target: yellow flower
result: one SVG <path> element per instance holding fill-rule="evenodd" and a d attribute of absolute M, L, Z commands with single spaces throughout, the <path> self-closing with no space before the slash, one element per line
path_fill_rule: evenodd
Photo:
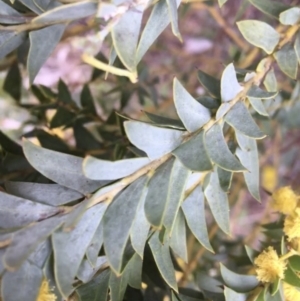
<path fill-rule="evenodd" d="M 291 241 L 295 238 L 300 238 L 300 208 L 296 208 L 296 210 L 290 215 L 285 218 L 284 225 L 284 229 L 283 227 L 284 233 L 288 236 L 288 240 Z"/>
<path fill-rule="evenodd" d="M 283 285 L 284 291 L 285 301 L 300 301 L 300 290 L 284 282 Z"/>
<path fill-rule="evenodd" d="M 295 238 L 291 240 L 291 247 L 299 253 L 300 253 L 300 237 L 296 238 Z"/>
<path fill-rule="evenodd" d="M 278 175 L 277 174 L 277 169 L 274 167 L 270 165 L 266 165 L 268 166 L 263 167 L 261 176 L 262 178 L 262 185 L 265 189 L 269 191 L 273 191 L 275 188 L 277 184 Z"/>
<path fill-rule="evenodd" d="M 271 247 L 269 246 L 267 250 L 263 251 L 256 259 L 255 257 L 254 264 L 256 265 L 256 269 L 257 279 L 262 282 L 272 283 L 276 281 L 277 278 L 283 279 L 284 277 L 284 272 L 286 268 L 286 262 L 282 260 L 282 262 L 279 258 L 276 251 Z"/>
<path fill-rule="evenodd" d="M 57 297 L 52 293 L 50 288 L 49 285 L 48 281 L 45 279 L 43 279 L 39 292 L 38 296 L 36 301 L 56 301 L 57 299 Z"/>
<path fill-rule="evenodd" d="M 297 207 L 298 197 L 291 188 L 291 187 L 288 186 L 277 189 L 272 195 L 273 200 L 272 204 L 272 208 L 284 214 L 291 214 L 295 209 Z"/>

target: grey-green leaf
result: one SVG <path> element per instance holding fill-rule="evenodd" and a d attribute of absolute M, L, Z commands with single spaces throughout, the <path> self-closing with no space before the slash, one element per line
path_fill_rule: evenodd
<path fill-rule="evenodd" d="M 128 274 L 124 273 L 120 276 L 118 276 L 112 272 L 111 272 L 109 281 L 110 295 L 110 301 L 122 301 L 124 297 L 125 292 L 127 287 L 127 275 Z"/>
<path fill-rule="evenodd" d="M 215 171 L 210 174 L 209 182 L 204 191 L 204 193 L 208 202 L 213 215 L 216 221 L 219 226 L 226 234 L 230 233 L 229 210 L 228 198 L 226 193 L 222 189 L 219 182 L 218 175 L 216 171 Z"/>
<path fill-rule="evenodd" d="M 158 126 L 174 128 L 175 129 L 184 130 L 185 128 L 181 120 L 178 120 L 170 118 L 163 116 L 161 116 L 144 111 L 145 115 L 149 118 L 148 119 L 154 123 Z"/>
<path fill-rule="evenodd" d="M 133 173 L 149 163 L 151 161 L 147 158 L 139 158 L 125 159 L 113 162 L 113 161 L 104 160 L 96 158 L 89 156 L 84 159 L 83 165 L 83 171 L 87 178 L 95 180 L 114 180 L 125 177 Z"/>
<path fill-rule="evenodd" d="M 279 18 L 280 22 L 285 25 L 294 25 L 300 21 L 300 8 L 298 7 L 293 7 L 280 13 Z"/>
<path fill-rule="evenodd" d="M 125 13 L 121 14 L 120 18 L 117 23 L 113 26 L 112 31 L 112 37 L 115 51 L 122 62 L 130 71 L 135 71 L 137 64 L 135 60 L 135 57 L 140 30 L 143 13 L 142 12 L 143 8 L 141 5 L 133 8 L 129 8 Z"/>
<path fill-rule="evenodd" d="M 193 171 L 204 171 L 211 170 L 212 166 L 211 162 L 207 154 L 204 143 L 204 131 L 202 131 L 190 139 L 186 142 L 182 144 L 177 148 L 173 152 L 174 155 L 189 169 Z"/>
<path fill-rule="evenodd" d="M 78 296 L 80 301 L 107 301 L 108 287 L 110 275 L 110 270 L 108 269 L 106 270 L 105 270 L 94 278 L 91 281 L 86 284 L 79 287 L 76 292 Z"/>
<path fill-rule="evenodd" d="M 231 62 L 225 69 L 222 74 L 221 81 L 221 98 L 223 102 L 227 102 L 230 101 L 235 98 L 237 94 L 243 90 L 243 87 L 238 83 L 235 70 L 233 65 Z"/>
<path fill-rule="evenodd" d="M 275 97 L 278 93 L 277 91 L 271 92 L 265 91 L 258 87 L 259 86 L 254 85 L 248 90 L 247 95 L 249 97 L 259 99 L 271 99 Z"/>
<path fill-rule="evenodd" d="M 261 132 L 259 128 L 251 116 L 251 115 L 246 107 L 243 102 L 239 101 L 241 102 L 237 102 L 225 116 L 225 121 L 229 124 L 235 129 L 248 136 L 256 139 L 260 139 L 265 137 L 265 135 Z"/>
<path fill-rule="evenodd" d="M 259 285 L 259 281 L 257 280 L 256 276 L 252 275 L 243 275 L 237 274 L 233 272 L 228 269 L 222 264 L 221 265 L 221 269 L 220 269 L 222 277 L 226 285 L 230 288 L 237 292 L 244 293 L 252 291 L 253 289 Z"/>
<path fill-rule="evenodd" d="M 295 43 L 294 46 L 296 54 L 298 59 L 298 63 L 300 64 L 300 33 L 298 33 L 296 37 Z"/>
<path fill-rule="evenodd" d="M 87 283 L 92 280 L 92 279 L 98 271 L 99 270 L 104 268 L 108 266 L 107 260 L 105 256 L 101 256 L 97 258 L 97 260 L 95 266 L 91 266 L 90 262 L 86 259 L 83 259 L 83 261 L 81 263 L 77 273 L 77 278 L 81 280 L 83 283 Z"/>
<path fill-rule="evenodd" d="M 201 70 L 198 70 L 197 75 L 200 82 L 207 91 L 213 96 L 218 98 L 219 100 L 221 97 L 221 92 L 220 94 L 221 89 L 221 85 L 220 80 L 217 79 L 206 73 Z"/>
<path fill-rule="evenodd" d="M 274 56 L 277 62 L 280 69 L 287 75 L 293 79 L 296 79 L 298 71 L 298 62 L 297 55 L 295 49 L 291 43 L 284 45 L 281 49 L 274 53 Z"/>
<path fill-rule="evenodd" d="M 17 48 L 25 41 L 26 37 L 26 33 L 24 32 L 10 31 L 4 30 L 0 30 L 0 59 L 4 57 L 11 52 Z"/>
<path fill-rule="evenodd" d="M 65 216 L 57 216 L 50 218 L 24 228 L 15 233 L 11 242 L 7 249 L 4 257 L 5 265 L 11 269 L 15 269 L 19 267 L 28 257 L 36 248 L 40 243 L 44 241 L 50 236 L 52 232 L 59 228 L 65 220 Z"/>
<path fill-rule="evenodd" d="M 245 20 L 237 22 L 237 26 L 246 40 L 253 45 L 263 49 L 266 53 L 270 54 L 273 52 L 279 41 L 280 37 L 279 33 L 272 27 L 268 24 L 264 22 L 256 20 Z"/>
<path fill-rule="evenodd" d="M 71 202 L 79 199 L 83 197 L 82 194 L 74 190 L 55 184 L 29 183 L 31 182 L 19 182 L 6 182 L 5 185 L 6 191 L 16 196 L 28 199 L 34 202 L 40 203 L 52 206 L 59 206 L 67 204 Z"/>
<path fill-rule="evenodd" d="M 174 161 L 173 157 L 172 159 L 167 162 L 161 166 L 156 170 L 154 174 L 151 178 L 148 185 L 148 191 L 145 202 L 145 214 L 150 224 L 158 228 L 162 226 L 163 219 L 163 215 L 165 210 L 167 201 L 170 177 L 171 177 L 171 173 Z"/>
<path fill-rule="evenodd" d="M 290 7 L 289 6 L 279 1 L 269 0 L 249 0 L 251 4 L 252 4 L 257 8 L 266 14 L 267 14 L 278 19 L 281 12 L 282 12 L 288 9 Z"/>
<path fill-rule="evenodd" d="M 124 273 L 126 273 L 125 277 L 128 282 L 128 284 L 132 287 L 136 289 L 140 289 L 141 288 L 142 278 L 142 268 L 143 262 L 140 256 L 136 253 L 135 253 L 130 260 L 126 266 Z"/>
<path fill-rule="evenodd" d="M 37 30 L 32 31 L 29 33 L 30 43 L 30 47 L 27 60 L 27 67 L 29 75 L 30 84 L 33 84 L 34 79 L 45 62 L 57 45 L 61 38 L 66 27 L 66 24 L 57 24 L 50 26 Z"/>
<path fill-rule="evenodd" d="M 180 209 L 175 220 L 174 227 L 171 238 L 170 239 L 170 246 L 176 255 L 183 259 L 187 264 L 188 260 L 187 249 L 186 232 L 186 228 L 184 215 Z"/>
<path fill-rule="evenodd" d="M 259 159 L 258 155 L 257 144 L 255 140 L 248 137 L 237 132 L 236 131 L 236 136 L 238 143 L 240 147 L 236 150 L 236 154 L 239 158 L 242 163 L 249 171 L 244 173 L 245 180 L 250 193 L 256 200 L 260 201 L 259 184 Z"/>
<path fill-rule="evenodd" d="M 169 286 L 177 292 L 178 292 L 174 269 L 170 255 L 169 244 L 166 242 L 162 245 L 159 239 L 159 233 L 157 232 L 155 233 L 154 233 L 149 241 L 149 243 L 154 259 L 159 270 L 162 276 Z"/>
<path fill-rule="evenodd" d="M 92 266 L 96 266 L 97 261 L 98 259 L 98 255 L 102 246 L 103 242 L 103 221 L 101 221 L 88 247 L 86 252 L 86 256 Z"/>
<path fill-rule="evenodd" d="M 130 235 L 130 231 L 136 214 L 139 203 L 145 196 L 147 179 L 146 177 L 142 177 L 133 183 L 116 197 L 107 209 L 103 218 L 103 228 L 104 246 L 108 260 L 112 269 L 117 273 L 121 273 L 123 266 L 123 257 L 128 239 Z"/>
<path fill-rule="evenodd" d="M 226 286 L 225 286 L 224 290 L 225 300 L 228 301 L 245 301 L 246 295 L 244 294 L 239 293 L 231 289 Z"/>
<path fill-rule="evenodd" d="M 33 23 L 43 24 L 48 23 L 55 23 L 66 22 L 87 17 L 96 14 L 97 8 L 97 3 L 93 1 L 81 1 L 79 2 L 60 6 L 50 10 L 40 15 L 32 20 Z"/>
<path fill-rule="evenodd" d="M 261 99 L 257 98 L 248 97 L 248 99 L 254 110 L 258 113 L 263 116 L 269 116 L 268 112 L 267 112 L 263 103 Z"/>
<path fill-rule="evenodd" d="M 219 167 L 217 167 L 217 171 L 220 184 L 220 187 L 226 192 L 230 189 L 233 173 L 229 171 L 223 169 Z"/>
<path fill-rule="evenodd" d="M 210 243 L 206 224 L 205 213 L 204 196 L 201 186 L 197 186 L 192 192 L 185 200 L 182 205 L 183 212 L 186 218 L 186 221 L 191 231 L 198 241 L 207 249 L 212 252 L 214 252 L 212 247 Z"/>
<path fill-rule="evenodd" d="M 172 31 L 175 36 L 178 37 L 179 40 L 182 41 L 182 38 L 179 30 L 178 23 L 178 16 L 177 9 L 178 5 L 176 0 L 166 0 L 167 2 L 169 12 L 169 16 L 171 20 Z M 180 4 L 180 1 L 179 2 Z"/>
<path fill-rule="evenodd" d="M 197 130 L 210 120 L 210 111 L 192 97 L 181 84 L 176 78 L 174 78 L 173 87 L 174 102 L 178 115 L 182 121 L 185 127 L 189 132 L 193 132 Z"/>
<path fill-rule="evenodd" d="M 166 0 L 162 0 L 156 3 L 154 7 L 143 31 L 140 39 L 136 55 L 136 64 L 138 64 L 146 52 L 161 33 L 167 26 L 170 22 L 170 18 L 168 18 L 168 6 Z M 179 6 L 180 2 L 179 0 L 176 6 Z"/>
<path fill-rule="evenodd" d="M 226 143 L 223 135 L 222 128 L 220 124 L 216 123 L 205 133 L 205 146 L 208 154 L 211 160 L 221 167 L 226 170 L 233 171 L 245 171 L 245 168 L 230 151 Z"/>
<path fill-rule="evenodd" d="M 186 182 L 191 172 L 179 161 L 181 160 L 176 159 L 173 165 L 171 174 L 170 179 L 168 192 L 167 201 L 166 205 L 163 211 L 163 224 L 169 236 L 171 236 L 175 223 L 176 217 L 184 197 L 184 192 Z"/>
<path fill-rule="evenodd" d="M 83 159 L 75 156 L 61 153 L 47 149 L 37 146 L 29 141 L 24 139 L 23 143 L 23 147 L 24 153 L 27 159 L 32 166 L 43 175 L 61 185 L 80 192 L 84 194 L 92 192 L 98 188 L 106 183 L 106 181 L 95 181 L 87 179 L 83 174 L 82 167 Z"/>
<path fill-rule="evenodd" d="M 65 232 L 61 229 L 55 232 L 52 236 L 52 242 L 53 246 L 55 263 L 54 264 L 55 277 L 57 284 L 57 286 L 62 295 L 66 298 L 75 290 L 72 284 L 87 249 L 99 225 L 100 221 L 99 216 L 102 216 L 104 204 L 101 203 L 93 207 L 92 207 L 85 212 L 80 220 L 70 232 Z"/>
<path fill-rule="evenodd" d="M 42 204 L 33 202 L 29 200 L 17 197 L 0 191 L 0 228 L 11 228 L 24 226 L 32 222 L 47 218 L 59 213 L 60 209 L 55 207 L 49 206 Z"/>
<path fill-rule="evenodd" d="M 139 148 L 147 153 L 148 157 L 152 160 L 159 158 L 175 149 L 182 142 L 182 138 L 183 132 L 177 130 L 157 127 L 146 123 L 135 121 L 125 121 L 124 124 L 126 134 L 132 144 Z"/>
<path fill-rule="evenodd" d="M 29 261 L 25 261 L 21 268 L 16 271 L 12 272 L 7 271 L 3 276 L 1 280 L 2 294 L 3 301 L 28 301 L 37 300 L 37 298 L 42 281 L 43 273 L 41 269 Z"/>
<path fill-rule="evenodd" d="M 0 1 L 0 12 L 1 10 L 0 23 L 3 24 L 13 24 L 24 23 L 26 22 L 26 18 L 21 14 L 10 6 L 5 3 L 6 2 Z"/>
<path fill-rule="evenodd" d="M 148 236 L 150 225 L 146 217 L 144 208 L 145 204 L 146 193 L 144 197 L 140 200 L 134 220 L 131 228 L 130 235 L 131 243 L 133 248 L 142 259 L 143 257 L 145 244 L 148 237 Z"/>

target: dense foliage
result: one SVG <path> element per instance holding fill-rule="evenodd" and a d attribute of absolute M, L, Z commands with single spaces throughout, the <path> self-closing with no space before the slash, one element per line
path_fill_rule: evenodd
<path fill-rule="evenodd" d="M 196 98 L 185 86 L 184 79 L 173 79 L 173 99 L 176 112 L 173 117 L 145 111 L 139 120 L 124 112 L 131 98 L 135 96 L 146 109 L 149 99 L 158 107 L 157 80 L 148 73 L 143 57 L 170 23 L 175 37 L 182 41 L 178 22 L 192 6 L 173 0 L 146 1 L 142 2 L 115 1 L 111 3 L 98 1 L 18 0 L 0 0 L 0 57 L 7 72 L 3 88 L 19 105 L 30 112 L 30 131 L 23 129 L 21 145 L 0 131 L 0 261 L 1 295 L 3 301 L 28 301 L 79 300 L 83 301 L 162 300 L 182 301 L 201 300 L 300 301 L 300 204 L 298 195 L 288 186 L 275 190 L 276 184 L 265 185 L 268 194 L 273 197 L 267 201 L 278 214 L 277 220 L 263 225 L 264 238 L 259 245 L 259 251 L 245 244 L 241 238 L 231 238 L 230 211 L 234 204 L 229 198 L 242 175 L 253 202 L 261 202 L 259 141 L 274 134 L 270 120 L 281 123 L 280 133 L 285 136 L 292 129 L 299 128 L 299 104 L 300 86 L 297 81 L 300 58 L 300 8 L 293 2 L 277 2 L 270 0 L 249 0 L 248 8 L 260 11 L 259 18 L 249 19 L 236 16 L 235 31 L 227 27 L 220 15 L 216 18 L 239 49 L 232 58 L 241 63 L 238 69 L 232 61 L 224 66 L 220 79 L 199 69 L 195 73 L 205 93 Z M 65 81 L 60 80 L 56 89 L 34 84 L 36 76 L 59 42 L 70 34 L 69 29 L 83 23 L 86 30 L 81 37 L 83 42 L 92 31 L 93 43 L 82 48 L 82 62 L 94 67 L 90 81 L 86 83 L 77 100 Z M 114 79 L 101 103 L 95 100 L 90 86 L 96 79 L 103 83 L 112 75 Z M 234 0 L 200 3 L 215 12 L 230 6 Z M 29 83 L 28 93 L 36 100 L 23 104 L 24 92 L 22 86 L 27 75 Z M 106 108 L 110 97 L 118 98 L 119 112 Z M 285 167 L 293 164 L 297 152 L 286 156 Z M 71 137 L 53 135 L 55 128 L 64 134 L 71 131 Z M 110 50 L 108 59 L 100 48 L 109 46 Z M 243 2 L 239 3 L 241 15 L 246 16 Z M 193 261 L 189 256 L 198 248 Z M 235 34 L 238 29 L 244 39 Z"/>

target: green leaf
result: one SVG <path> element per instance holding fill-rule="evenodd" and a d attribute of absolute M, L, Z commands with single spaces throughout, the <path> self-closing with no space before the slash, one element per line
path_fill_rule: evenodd
<path fill-rule="evenodd" d="M 289 258 L 289 264 L 292 269 L 296 271 L 300 271 L 300 257 L 299 255 L 295 255 Z"/>
<path fill-rule="evenodd" d="M 81 263 L 77 273 L 77 278 L 83 282 L 83 283 L 87 283 L 91 281 L 97 272 L 101 269 L 103 269 L 107 267 L 108 266 L 106 257 L 104 256 L 99 256 L 101 257 L 97 257 L 97 260 L 95 266 L 91 266 L 90 262 L 86 259 L 83 259 L 83 261 Z"/>
<path fill-rule="evenodd" d="M 296 37 L 295 43 L 294 46 L 298 61 L 299 65 L 300 63 L 300 33 L 298 33 Z"/>
<path fill-rule="evenodd" d="M 236 130 L 252 138 L 259 139 L 264 138 L 265 136 L 260 130 L 259 128 L 251 116 L 251 115 L 246 107 L 243 102 L 240 101 L 235 104 L 225 116 L 225 121 L 230 125 Z"/>
<path fill-rule="evenodd" d="M 224 292 L 225 298 L 226 301 L 245 301 L 245 299 L 246 295 L 241 293 L 239 293 L 225 286 Z"/>
<path fill-rule="evenodd" d="M 223 102 L 228 102 L 235 98 L 237 94 L 243 90 L 243 87 L 238 83 L 235 70 L 233 65 L 231 62 L 225 69 L 222 74 L 221 81 L 221 97 Z"/>
<path fill-rule="evenodd" d="M 285 276 L 283 280 L 285 282 L 289 284 L 290 285 L 294 286 L 296 288 L 300 289 L 300 279 L 291 267 L 289 263 L 287 266 L 287 269 L 285 271 Z"/>
<path fill-rule="evenodd" d="M 137 65 L 135 57 L 141 25 L 143 14 L 143 5 L 138 5 L 133 8 L 129 8 L 125 13 L 121 14 L 117 23 L 113 26 L 112 31 L 112 36 L 114 48 L 118 56 L 124 65 L 131 71 L 135 71 Z"/>
<path fill-rule="evenodd" d="M 59 101 L 66 104 L 74 104 L 74 102 L 73 100 L 69 89 L 65 82 L 61 79 L 60 78 L 58 85 L 58 96 L 57 96 Z"/>
<path fill-rule="evenodd" d="M 180 207 L 184 198 L 185 186 L 187 180 L 190 174 L 190 172 L 177 158 L 173 165 L 171 174 L 170 179 L 167 200 L 166 205 L 163 211 L 163 224 L 169 236 L 171 236 L 175 224 L 175 220 L 178 213 Z"/>
<path fill-rule="evenodd" d="M 289 6 L 281 2 L 272 0 L 249 0 L 249 2 L 261 11 L 270 16 L 274 17 L 278 19 L 281 12 L 282 12 L 288 9 L 290 7 Z"/>
<path fill-rule="evenodd" d="M 53 206 L 59 206 L 67 204 L 71 202 L 79 199 L 83 197 L 82 194 L 74 190 L 61 186 L 57 184 L 43 184 L 39 183 L 19 182 L 6 182 L 5 185 L 7 192 L 16 196 L 31 200 L 31 201 L 48 205 Z"/>
<path fill-rule="evenodd" d="M 206 149 L 211 160 L 224 169 L 230 171 L 246 171 L 245 167 L 241 164 L 231 152 L 226 144 L 220 124 L 216 123 L 205 133 L 205 143 Z"/>
<path fill-rule="evenodd" d="M 57 7 L 46 12 L 33 19 L 31 22 L 38 24 L 66 22 L 87 17 L 96 14 L 97 8 L 97 3 L 93 1 L 80 1 L 82 2 L 64 5 Z"/>
<path fill-rule="evenodd" d="M 76 290 L 77 296 L 78 296 L 80 301 L 107 301 L 108 287 L 109 280 L 110 276 L 110 270 L 108 269 L 106 270 L 105 270 L 94 278 L 89 282 L 86 284 L 81 286 Z"/>
<path fill-rule="evenodd" d="M 178 120 L 162 116 L 157 115 L 144 111 L 143 111 L 150 121 L 151 121 L 156 124 L 155 125 L 164 127 L 168 127 L 181 130 L 184 130 L 185 128 L 181 120 Z"/>
<path fill-rule="evenodd" d="M 130 231 L 130 235 L 131 243 L 133 248 L 141 258 L 143 258 L 145 245 L 147 240 L 149 231 L 150 225 L 146 217 L 144 208 L 145 206 L 145 198 L 142 198 L 139 203 L 135 217 Z"/>
<path fill-rule="evenodd" d="M 178 23 L 178 15 L 177 10 L 178 6 L 177 2 L 181 3 L 179 2 L 181 1 L 171 0 L 166 0 L 168 6 L 169 14 L 171 21 L 171 25 L 173 34 L 181 41 L 182 41 L 182 38 L 179 30 Z"/>
<path fill-rule="evenodd" d="M 256 20 L 247 20 L 243 21 L 237 22 L 237 26 L 246 40 L 253 45 L 263 49 L 267 54 L 271 54 L 275 49 L 279 41 L 280 37 L 279 33 L 272 27 L 268 24 L 264 22 Z"/>
<path fill-rule="evenodd" d="M 244 293 L 252 291 L 253 289 L 259 285 L 259 281 L 257 280 L 256 276 L 248 275 L 243 275 L 235 273 L 226 268 L 223 264 L 220 264 L 221 268 L 220 270 L 221 272 L 222 277 L 226 285 L 230 288 L 237 292 Z"/>
<path fill-rule="evenodd" d="M 229 0 L 218 0 L 219 6 L 221 7 Z"/>
<path fill-rule="evenodd" d="M 189 169 L 193 171 L 204 171 L 212 169 L 212 165 L 205 148 L 204 141 L 204 131 L 201 132 L 190 139 L 186 142 L 182 144 L 177 148 L 173 152 L 174 155 Z"/>
<path fill-rule="evenodd" d="M 23 265 L 17 271 L 11 272 L 7 271 L 3 276 L 1 280 L 2 294 L 3 301 L 28 301 L 37 300 L 37 298 L 42 281 L 43 273 L 41 269 L 29 261 L 25 261 Z"/>
<path fill-rule="evenodd" d="M 168 25 L 170 22 L 170 18 L 168 18 L 168 6 L 166 0 L 162 0 L 155 4 L 153 8 L 150 16 L 142 33 L 138 46 L 136 56 L 136 64 L 138 64 L 146 52 L 161 33 Z M 177 7 L 178 7 L 180 3 L 178 0 Z"/>
<path fill-rule="evenodd" d="M 166 242 L 162 245 L 159 239 L 159 233 L 155 232 L 152 236 L 149 241 L 149 243 L 154 259 L 162 277 L 172 289 L 178 292 L 178 290 L 175 276 L 174 269 L 170 255 L 169 244 Z"/>
<path fill-rule="evenodd" d="M 204 72 L 200 70 L 198 70 L 198 74 L 197 72 L 198 78 L 203 87 L 213 96 L 218 98 L 219 100 L 221 97 L 221 85 L 220 80 L 219 80 Z"/>
<path fill-rule="evenodd" d="M 274 56 L 277 62 L 280 69 L 287 75 L 293 79 L 297 79 L 298 67 L 298 61 L 296 52 L 292 44 L 286 44 L 278 51 L 274 53 Z"/>
<path fill-rule="evenodd" d="M 4 228 L 4 229 L 24 226 L 32 222 L 47 218 L 59 213 L 60 209 L 50 206 L 33 202 L 29 200 L 17 197 L 0 191 L 0 228 Z"/>
<path fill-rule="evenodd" d="M 9 246 L 8 246 L 3 260 L 4 260 L 6 266 L 12 269 L 18 268 L 29 256 L 37 247 L 41 243 L 47 239 L 51 234 L 54 231 L 60 227 L 65 220 L 65 216 L 56 216 L 51 218 L 50 218 L 26 227 L 20 230 L 15 233 Z"/>
<path fill-rule="evenodd" d="M 21 98 L 22 84 L 22 79 L 20 71 L 18 64 L 18 62 L 14 62 L 9 69 L 3 85 L 3 90 L 5 91 L 17 101 L 19 102 Z"/>
<path fill-rule="evenodd" d="M 95 181 L 87 179 L 83 174 L 82 167 L 83 160 L 82 158 L 57 152 L 40 147 L 35 145 L 29 141 L 24 139 L 23 142 L 23 147 L 24 153 L 27 159 L 32 166 L 42 174 L 53 181 L 54 181 L 61 185 L 80 192 L 84 194 L 89 193 L 95 190 L 107 182 L 103 181 Z"/>
<path fill-rule="evenodd" d="M 32 31 L 29 33 L 30 43 L 30 47 L 28 56 L 27 61 L 27 66 L 29 77 L 30 84 L 32 84 L 36 76 L 41 68 L 55 48 L 60 40 L 66 28 L 66 24 L 55 24 L 41 29 Z"/>
<path fill-rule="evenodd" d="M 217 171 L 220 184 L 220 187 L 226 192 L 230 189 L 233 173 L 223 169 L 219 167 L 217 167 Z"/>
<path fill-rule="evenodd" d="M 17 11 L 10 6 L 5 3 L 6 2 L 0 1 L 0 12 L 1 10 L 0 23 L 3 24 L 14 24 L 25 23 L 26 21 L 26 17 L 25 17 Z"/>
<path fill-rule="evenodd" d="M 103 243 L 103 221 L 101 221 L 88 247 L 86 252 L 86 256 L 88 260 L 92 266 L 96 266 L 96 265 L 98 258 L 99 253 Z"/>
<path fill-rule="evenodd" d="M 130 231 L 136 214 L 139 203 L 145 196 L 145 188 L 147 181 L 147 177 L 142 177 L 134 182 L 116 197 L 107 209 L 103 218 L 103 232 L 105 252 L 111 267 L 117 274 L 121 273 L 123 266 L 123 257 L 128 239 L 130 235 Z"/>
<path fill-rule="evenodd" d="M 57 284 L 57 286 L 62 295 L 66 298 L 75 290 L 72 284 L 87 249 L 100 223 L 99 215 L 101 216 L 105 207 L 106 206 L 101 203 L 89 209 L 85 212 L 80 220 L 71 232 L 65 232 L 61 229 L 55 232 L 52 236 L 52 242 L 53 246 L 55 263 L 54 265 L 55 277 Z"/>
<path fill-rule="evenodd" d="M 294 25 L 300 21 L 300 8 L 298 7 L 293 7 L 280 13 L 279 18 L 281 24 L 288 25 Z"/>
<path fill-rule="evenodd" d="M 219 182 L 218 175 L 216 171 L 215 171 L 210 174 L 209 182 L 207 186 L 204 191 L 204 193 L 208 202 L 213 215 L 216 221 L 219 226 L 225 233 L 230 235 L 229 209 L 228 198 L 226 193 L 222 189 Z"/>
<path fill-rule="evenodd" d="M 59 127 L 65 126 L 69 124 L 74 120 L 76 116 L 75 113 L 74 113 L 67 109 L 63 107 L 58 107 L 58 108 L 55 114 L 51 120 L 50 123 L 50 128 L 53 129 Z"/>
<path fill-rule="evenodd" d="M 4 30 L 0 30 L 0 59 L 1 59 L 11 52 L 17 48 L 25 41 L 26 37 L 26 33 L 24 32 L 10 31 Z"/>
<path fill-rule="evenodd" d="M 89 156 L 84 159 L 83 164 L 83 171 L 87 178 L 95 180 L 114 180 L 122 178 L 127 176 L 135 172 L 151 162 L 148 158 L 136 158 L 119 160 L 114 162 L 106 160 L 99 159 Z"/>
<path fill-rule="evenodd" d="M 94 104 L 94 100 L 88 85 L 86 84 L 85 84 L 81 92 L 80 98 L 80 102 L 83 108 L 87 110 L 89 112 L 95 115 L 97 115 L 96 109 Z"/>
<path fill-rule="evenodd" d="M 257 145 L 256 141 L 246 136 L 236 132 L 236 136 L 238 143 L 240 147 L 236 150 L 236 154 L 240 160 L 243 165 L 249 170 L 244 173 L 245 180 L 250 193 L 254 198 L 260 202 L 260 198 L 259 185 L 260 184 L 259 177 L 259 159 L 258 154 Z"/>
<path fill-rule="evenodd" d="M 150 178 L 148 186 L 148 191 L 145 202 L 145 213 L 146 217 L 150 224 L 158 228 L 162 227 L 164 212 L 166 208 L 167 199 L 170 180 L 172 169 L 174 162 L 173 158 L 162 165 L 155 171 L 154 175 Z"/>
<path fill-rule="evenodd" d="M 207 108 L 210 109 L 217 109 L 220 105 L 220 100 L 213 98 L 209 96 L 201 96 L 197 98 L 197 101 Z"/>
<path fill-rule="evenodd" d="M 249 97 L 259 99 L 271 99 L 275 97 L 278 93 L 277 91 L 275 92 L 271 92 L 265 91 L 261 89 L 257 86 L 254 85 L 248 90 L 247 95 Z"/>
<path fill-rule="evenodd" d="M 172 235 L 170 239 L 170 246 L 176 255 L 183 259 L 187 264 L 188 260 L 186 236 L 186 230 L 184 214 L 183 214 L 182 210 L 179 210 L 175 220 Z"/>
<path fill-rule="evenodd" d="M 193 98 L 186 90 L 176 78 L 174 78 L 173 87 L 174 102 L 176 109 L 178 115 L 182 121 L 186 129 L 190 132 L 194 132 L 200 128 L 210 120 L 210 111 Z"/>
<path fill-rule="evenodd" d="M 183 132 L 181 131 L 170 129 L 157 127 L 146 123 L 135 121 L 125 121 L 124 126 L 127 136 L 131 143 L 140 149 L 146 152 L 151 161 L 152 160 L 159 158 L 175 149 L 182 142 L 182 138 Z"/>
<path fill-rule="evenodd" d="M 212 247 L 209 241 L 209 237 L 206 224 L 205 214 L 204 195 L 201 187 L 197 186 L 192 192 L 185 200 L 182 205 L 182 209 L 186 219 L 188 226 L 193 234 L 200 243 L 207 249 L 212 252 L 214 252 Z"/>
<path fill-rule="evenodd" d="M 40 8 L 40 7 L 36 5 L 35 1 L 31 0 L 20 0 L 21 3 L 27 7 L 32 11 L 38 15 L 44 11 Z"/>
<path fill-rule="evenodd" d="M 251 105 L 256 112 L 263 116 L 269 116 L 268 112 L 267 112 L 263 103 L 261 99 L 257 98 L 248 97 L 248 99 Z"/>

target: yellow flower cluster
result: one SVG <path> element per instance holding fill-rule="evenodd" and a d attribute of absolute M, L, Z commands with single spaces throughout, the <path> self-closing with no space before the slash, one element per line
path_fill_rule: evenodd
<path fill-rule="evenodd" d="M 286 215 L 289 214 L 293 213 L 297 206 L 298 201 L 298 197 L 291 188 L 291 187 L 288 186 L 277 189 L 272 195 L 273 200 L 272 204 L 272 208 Z"/>
<path fill-rule="evenodd" d="M 52 292 L 49 286 L 49 284 L 47 280 L 45 279 L 43 279 L 39 292 L 38 296 L 36 301 L 56 301 L 57 299 L 57 297 Z"/>
<path fill-rule="evenodd" d="M 284 282 L 283 285 L 285 300 L 286 301 L 300 301 L 300 291 L 296 288 Z"/>
<path fill-rule="evenodd" d="M 256 269 L 257 279 L 262 282 L 267 283 L 271 283 L 275 282 L 277 278 L 283 279 L 284 277 L 284 272 L 286 268 L 286 262 L 280 259 L 278 256 L 277 252 L 270 246 L 267 250 L 263 251 L 256 259 L 255 257 L 254 264 L 256 265 Z"/>
<path fill-rule="evenodd" d="M 288 236 L 288 240 L 291 241 L 294 239 L 300 239 L 300 208 L 297 208 L 294 212 L 285 218 L 284 225 L 284 233 Z"/>

